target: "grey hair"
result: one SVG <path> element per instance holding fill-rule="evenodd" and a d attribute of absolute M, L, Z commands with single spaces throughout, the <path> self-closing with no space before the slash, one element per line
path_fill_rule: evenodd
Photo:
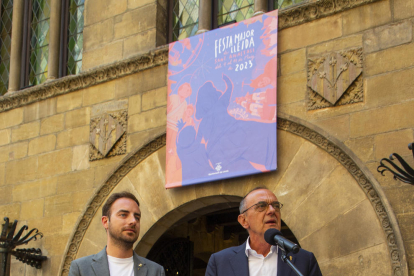
<path fill-rule="evenodd" d="M 263 186 L 258 186 L 260 187 L 256 187 L 251 190 L 245 195 L 241 201 L 239 206 L 239 210 L 240 214 L 246 209 L 246 200 L 245 200 L 248 195 L 254 191 L 259 190 L 265 189 L 266 190 L 270 190 L 267 187 Z"/>

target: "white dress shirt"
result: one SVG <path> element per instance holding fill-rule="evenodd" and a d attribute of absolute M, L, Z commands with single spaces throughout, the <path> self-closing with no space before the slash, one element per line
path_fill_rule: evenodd
<path fill-rule="evenodd" d="M 129 258 L 118 258 L 107 255 L 108 259 L 108 263 L 109 267 L 110 275 L 119 276 L 134 276 L 134 268 L 133 255 Z"/>
<path fill-rule="evenodd" d="M 265 276 L 270 275 L 275 276 L 277 275 L 278 255 L 277 250 L 277 246 L 271 246 L 270 251 L 266 257 L 258 253 L 250 247 L 249 238 L 248 238 L 246 243 L 246 247 L 245 252 L 248 259 L 249 272 L 249 276 Z"/>

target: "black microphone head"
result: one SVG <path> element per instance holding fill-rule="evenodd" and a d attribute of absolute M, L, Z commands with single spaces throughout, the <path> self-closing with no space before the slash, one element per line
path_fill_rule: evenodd
<path fill-rule="evenodd" d="M 271 228 L 265 231 L 264 238 L 266 242 L 272 245 L 276 245 L 276 243 L 274 239 L 274 236 L 279 235 L 279 236 L 283 236 L 283 235 L 279 230 L 272 228 Z"/>

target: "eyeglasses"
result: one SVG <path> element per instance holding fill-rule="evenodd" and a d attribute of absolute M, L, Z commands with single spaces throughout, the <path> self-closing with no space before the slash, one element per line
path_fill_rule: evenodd
<path fill-rule="evenodd" d="M 261 201 L 251 206 L 242 212 L 240 213 L 242 214 L 246 212 L 248 210 L 253 207 L 255 207 L 255 210 L 259 212 L 265 211 L 268 207 L 270 205 L 274 208 L 276 212 L 279 212 L 281 208 L 282 210 L 283 204 L 279 203 L 281 202 L 275 201 L 270 203 L 263 201 Z"/>

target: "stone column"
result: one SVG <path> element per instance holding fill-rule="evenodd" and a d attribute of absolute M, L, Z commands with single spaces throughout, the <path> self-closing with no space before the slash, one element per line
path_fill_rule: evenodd
<path fill-rule="evenodd" d="M 253 16 L 255 16 L 263 14 L 267 12 L 268 10 L 268 5 L 267 0 L 255 0 L 254 3 L 254 11 L 255 11 Z"/>
<path fill-rule="evenodd" d="M 25 0 L 14 0 L 13 5 L 12 33 L 11 40 L 11 52 L 10 61 L 9 84 L 8 93 L 20 90 L 20 84 L 22 61 L 23 28 L 24 4 Z"/>
<path fill-rule="evenodd" d="M 199 5 L 199 22 L 198 31 L 195 33 L 198 34 L 203 33 L 208 31 L 211 30 L 212 26 L 212 5 L 211 0 L 200 0 Z"/>
<path fill-rule="evenodd" d="M 51 3 L 50 28 L 49 52 L 48 69 L 48 80 L 58 79 L 59 75 L 59 60 L 60 38 L 61 16 L 61 0 L 52 0 Z"/>

